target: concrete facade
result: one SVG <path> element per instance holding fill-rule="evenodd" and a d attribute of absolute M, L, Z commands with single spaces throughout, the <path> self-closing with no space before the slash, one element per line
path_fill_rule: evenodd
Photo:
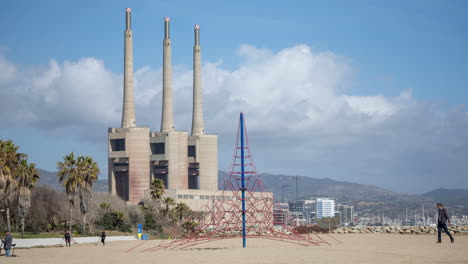
<path fill-rule="evenodd" d="M 118 195 L 123 199 L 135 204 L 139 202 L 144 194 L 145 190 L 149 189 L 149 180 L 148 173 L 150 169 L 149 140 L 149 128 L 145 127 L 140 127 L 136 128 L 113 128 L 109 129 L 108 137 L 109 165 L 109 189 L 112 194 Z M 124 146 L 118 146 L 123 141 Z"/>
<path fill-rule="evenodd" d="M 221 200 L 219 199 L 231 200 L 235 198 L 235 194 L 230 191 L 213 191 L 205 190 L 183 189 L 176 190 L 166 190 L 164 197 L 170 197 L 174 199 L 176 203 L 182 202 L 188 205 L 192 210 L 197 211 L 204 211 L 208 205 L 211 209 L 212 205 L 206 203 L 211 202 L 213 200 Z M 258 192 L 249 193 L 249 191 L 246 195 L 246 199 L 253 198 L 260 198 L 260 197 L 269 199 L 273 202 L 273 192 L 266 192 L 262 193 Z M 240 202 L 240 200 L 237 201 Z"/>
<path fill-rule="evenodd" d="M 151 132 L 148 127 L 136 127 L 133 93 L 133 64 L 131 24 L 130 20 L 131 12 L 127 8 L 126 17 L 126 26 L 124 44 L 124 102 L 121 128 L 109 128 L 108 133 L 108 170 L 109 192 L 132 204 L 138 204 L 147 192 L 153 179 L 161 179 L 166 183 L 167 193 L 173 193 L 182 190 L 201 192 L 207 191 L 209 196 L 218 189 L 218 169 L 217 136 L 204 134 L 201 76 L 201 59 L 199 41 L 199 26 L 195 28 L 194 62 L 194 80 L 192 137 L 185 131 L 176 131 L 174 127 L 172 95 L 171 42 L 169 31 L 169 18 L 165 18 L 165 33 L 163 43 L 163 94 L 161 128 L 161 132 Z"/>
<path fill-rule="evenodd" d="M 164 150 L 157 154 L 153 152 L 151 155 L 151 160 L 153 168 L 151 179 L 162 179 L 166 184 L 166 188 L 171 189 L 188 189 L 188 177 L 187 173 L 188 165 L 188 158 L 187 153 L 188 149 L 187 144 L 187 132 L 183 131 L 173 131 L 166 133 L 151 133 L 151 137 L 150 140 L 151 144 L 158 143 L 163 143 Z"/>
<path fill-rule="evenodd" d="M 218 172 L 218 162 L 217 135 L 199 135 L 197 136 L 190 136 L 188 141 L 190 146 L 194 146 L 195 150 L 195 155 L 189 156 L 189 164 L 193 165 L 194 164 L 198 164 L 198 183 L 199 189 L 216 191 L 218 187 L 218 182 L 217 178 Z"/>

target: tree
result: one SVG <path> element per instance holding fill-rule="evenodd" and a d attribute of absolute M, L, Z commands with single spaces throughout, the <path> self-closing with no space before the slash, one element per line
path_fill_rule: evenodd
<path fill-rule="evenodd" d="M 11 232 L 10 215 L 10 208 L 16 199 L 17 183 L 15 177 L 17 172 L 16 171 L 20 160 L 26 157 L 26 155 L 18 152 L 19 146 L 16 146 L 11 140 L 5 141 L 0 140 L 0 200 L 2 204 L 5 209 L 6 213 L 7 230 Z"/>
<path fill-rule="evenodd" d="M 43 186 L 39 185 L 34 187 L 31 198 L 31 205 L 26 222 L 25 227 L 31 227 L 35 231 L 44 231 L 55 230 L 60 227 L 62 223 L 68 224 L 68 218 L 69 204 L 65 192 L 56 190 L 49 186 Z"/>
<path fill-rule="evenodd" d="M 194 221 L 185 221 L 182 225 L 182 227 L 185 231 L 188 235 L 188 233 L 192 233 L 195 232 L 195 229 L 198 225 L 198 223 Z"/>
<path fill-rule="evenodd" d="M 98 177 L 100 171 L 98 166 L 96 162 L 92 158 L 88 156 L 79 156 L 77 160 L 77 172 L 78 170 L 77 184 L 80 202 L 80 208 L 82 215 L 82 235 L 85 235 L 86 220 L 86 216 L 88 211 L 88 206 L 91 195 L 93 183 Z"/>
<path fill-rule="evenodd" d="M 151 183 L 150 188 L 150 192 L 151 198 L 152 198 L 158 201 L 161 199 L 164 193 L 165 189 L 165 185 L 163 180 L 159 179 L 154 179 Z"/>
<path fill-rule="evenodd" d="M 17 189 L 18 209 L 19 214 L 21 219 L 21 238 L 24 238 L 25 220 L 26 216 L 28 213 L 31 203 L 31 191 L 39 178 L 39 174 L 36 168 L 34 162 L 29 164 L 25 158 L 19 162 L 17 180 L 18 185 Z"/>
<path fill-rule="evenodd" d="M 180 202 L 178 203 L 177 203 L 175 208 L 174 209 L 174 210 L 179 218 L 180 223 L 183 220 L 183 216 L 189 212 L 190 212 L 190 208 L 185 203 L 181 202 Z"/>
<path fill-rule="evenodd" d="M 100 204 L 101 217 L 102 218 L 98 219 L 97 224 L 100 229 L 111 230 L 118 230 L 122 232 L 131 232 L 131 228 L 130 227 L 125 221 L 124 213 L 119 211 L 114 211 L 109 203 L 104 202 Z"/>
<path fill-rule="evenodd" d="M 171 206 L 175 205 L 175 202 L 173 198 L 169 197 L 166 197 L 162 199 L 162 201 L 165 207 L 164 212 L 164 216 L 168 216 L 167 215 L 169 211 L 170 207 Z"/>
<path fill-rule="evenodd" d="M 79 179 L 77 178 L 79 177 L 77 165 L 77 161 L 73 152 L 68 155 L 63 156 L 65 161 L 57 163 L 58 170 L 57 177 L 59 178 L 59 182 L 63 184 L 67 195 L 70 207 L 70 212 L 69 229 L 72 233 L 72 220 L 74 204 Z"/>

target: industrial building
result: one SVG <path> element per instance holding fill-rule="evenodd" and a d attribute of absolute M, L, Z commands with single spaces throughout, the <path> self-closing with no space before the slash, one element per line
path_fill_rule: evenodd
<path fill-rule="evenodd" d="M 161 126 L 160 131 L 150 131 L 150 127 L 137 126 L 135 115 L 134 94 L 132 33 L 131 24 L 131 11 L 128 7 L 126 11 L 126 25 L 124 33 L 124 80 L 122 122 L 120 128 L 108 128 L 108 170 L 109 192 L 120 197 L 129 203 L 136 204 L 140 202 L 149 189 L 152 179 L 162 179 L 167 189 L 166 194 L 177 201 L 183 199 L 212 197 L 218 189 L 218 150 L 217 135 L 206 134 L 204 130 L 202 95 L 200 28 L 197 24 L 194 29 L 195 37 L 193 49 L 193 109 L 192 128 L 190 136 L 186 131 L 176 131 L 173 114 L 170 23 L 169 18 L 165 18 L 164 25 L 163 54 L 163 93 Z M 187 203 L 195 210 L 198 203 Z"/>

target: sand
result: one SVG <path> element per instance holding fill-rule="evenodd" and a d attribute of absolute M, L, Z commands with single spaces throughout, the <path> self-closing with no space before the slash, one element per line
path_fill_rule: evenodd
<path fill-rule="evenodd" d="M 169 263 L 173 264 L 200 263 L 209 264 L 246 263 L 374 263 L 382 264 L 387 263 L 468 263 L 468 236 L 455 236 L 456 242 L 452 245 L 445 236 L 442 244 L 435 244 L 436 237 L 432 235 L 404 235 L 382 234 L 345 234 L 333 236 L 343 242 L 341 243 L 328 239 L 333 244 L 330 246 L 311 246 L 307 247 L 275 241 L 260 239 L 248 239 L 248 248 L 242 249 L 241 239 L 215 241 L 187 249 L 170 250 L 151 252 L 139 252 L 145 248 L 156 245 L 157 241 L 148 241 L 136 250 L 126 253 L 127 250 L 142 242 L 136 241 L 110 242 L 105 246 L 90 244 L 75 245 L 70 248 L 60 247 L 21 249 L 14 251 L 19 257 L 8 259 L 1 257 L 0 263 L 59 263 L 63 264 L 82 263 L 110 263 L 121 264 L 136 263 L 140 264 L 149 263 Z"/>

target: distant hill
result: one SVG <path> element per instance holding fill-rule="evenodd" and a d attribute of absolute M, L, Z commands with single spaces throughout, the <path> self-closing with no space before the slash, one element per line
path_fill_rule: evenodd
<path fill-rule="evenodd" d="M 444 204 L 449 204 L 453 206 L 461 206 L 467 208 L 468 208 L 468 189 L 450 189 L 441 188 L 422 194 L 421 196 L 429 198 L 434 201 L 443 203 Z"/>
<path fill-rule="evenodd" d="M 408 201 L 422 198 L 418 196 L 398 193 L 382 188 L 370 185 L 366 185 L 355 183 L 331 180 L 332 179 L 319 179 L 308 177 L 304 177 L 300 176 L 298 193 L 300 198 L 304 198 L 321 196 L 328 197 L 338 197 L 345 198 L 356 201 L 375 201 L 398 202 Z M 290 199 L 294 199 L 296 196 L 296 183 L 295 176 L 277 175 L 265 173 L 259 175 L 263 180 L 268 189 L 274 193 L 277 200 L 281 200 L 282 190 L 282 185 L 290 185 L 284 188 L 284 194 L 285 200 Z M 223 190 L 224 177 L 229 175 L 228 173 L 219 171 L 219 188 Z"/>
<path fill-rule="evenodd" d="M 308 177 L 302 177 L 299 181 L 299 196 L 301 199 L 320 196 L 329 197 L 344 198 L 355 201 L 368 201 L 401 202 L 434 201 L 439 201 L 446 204 L 457 205 L 461 207 L 468 208 L 468 189 L 445 189 L 441 188 L 419 195 L 403 194 L 395 192 L 382 188 L 374 186 L 328 179 L 319 179 Z M 296 196 L 296 185 L 295 176 L 277 175 L 265 173 L 258 175 L 264 182 L 269 191 L 273 192 L 277 200 L 281 200 L 282 188 L 283 185 L 290 185 L 284 188 L 284 194 L 285 200 L 293 200 Z M 39 185 L 49 185 L 57 189 L 64 189 L 59 183 L 55 172 L 38 169 L 40 176 Z M 94 183 L 94 191 L 99 192 L 108 192 L 107 180 L 99 180 Z M 219 190 L 223 190 L 224 178 L 230 174 L 219 170 L 218 179 Z"/>
<path fill-rule="evenodd" d="M 39 184 L 40 185 L 48 185 L 56 189 L 63 189 L 63 188 L 59 182 L 55 172 L 50 172 L 45 170 L 39 169 L 38 170 L 40 175 Z M 93 184 L 93 188 L 95 192 L 107 192 L 107 180 L 98 180 Z"/>

